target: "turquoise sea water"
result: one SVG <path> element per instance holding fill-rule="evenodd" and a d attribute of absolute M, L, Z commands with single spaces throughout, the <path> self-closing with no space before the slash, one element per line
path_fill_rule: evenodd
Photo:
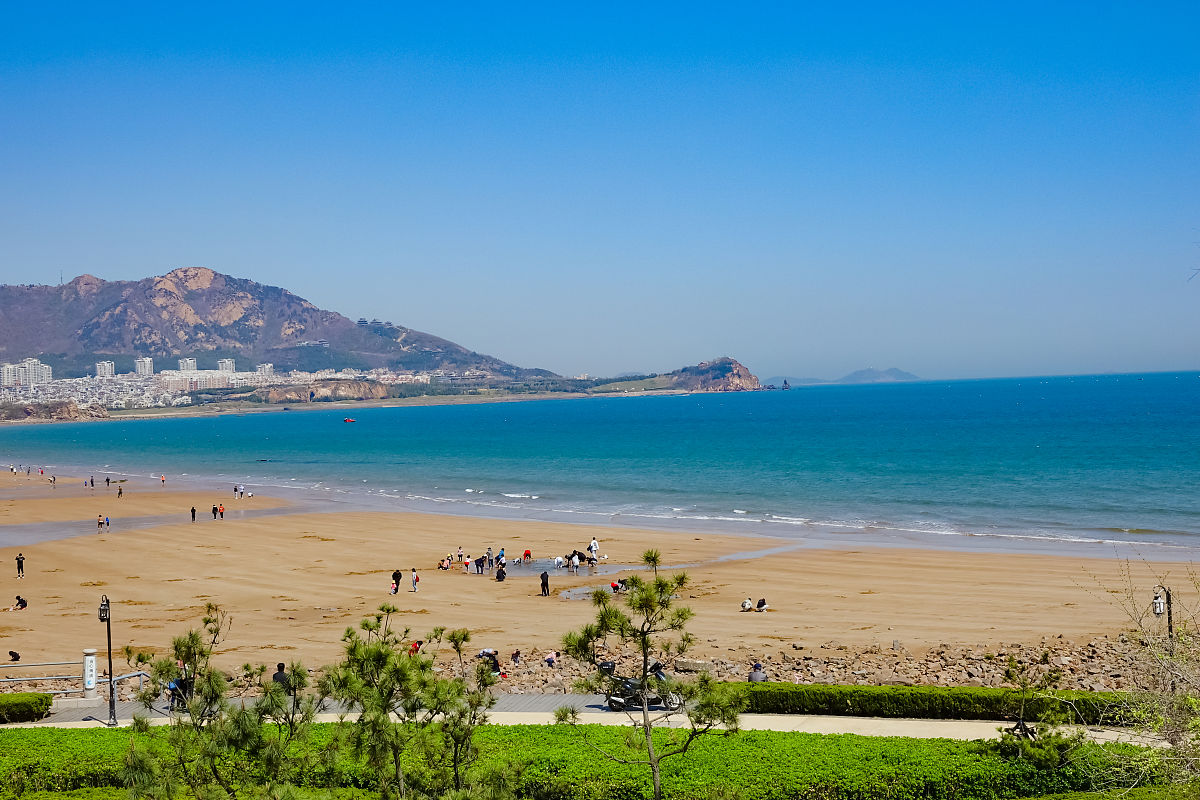
<path fill-rule="evenodd" d="M 1036 550 L 1045 541 L 1063 547 L 1130 542 L 1153 550 L 1200 546 L 1200 374 L 1182 373 L 815 387 L 760 393 L 589 399 L 430 407 L 354 409 L 355 424 L 343 423 L 344 408 L 236 416 L 0 427 L 0 461 L 51 465 L 63 474 L 168 475 L 169 481 L 241 482 L 265 492 L 287 489 L 367 507 L 758 533 L 847 542 Z"/>

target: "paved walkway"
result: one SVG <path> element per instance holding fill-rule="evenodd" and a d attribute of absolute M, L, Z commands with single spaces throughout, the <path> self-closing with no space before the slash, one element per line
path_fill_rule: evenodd
<path fill-rule="evenodd" d="M 742 714 L 740 720 L 742 729 L 873 736 L 970 740 L 997 738 L 1000 729 L 1011 723 L 995 721 L 891 719 L 866 717 Z M 497 696 L 497 704 L 489 716 L 494 725 L 553 725 L 555 709 L 571 704 L 578 710 L 584 723 L 623 726 L 632 724 L 632 718 L 623 713 L 609 711 L 602 695 L 503 694 Z M 74 728 L 103 726 L 109 717 L 107 706 L 58 710 L 42 721 L 3 727 L 55 727 Z M 1088 728 L 1085 732 L 1089 738 L 1098 741 L 1134 741 L 1131 731 L 1107 728 Z M 117 717 L 120 725 L 129 725 L 135 713 L 146 715 L 146 710 L 138 703 L 125 702 L 117 704 Z M 152 722 L 162 724 L 168 720 L 163 703 L 150 715 Z M 318 715 L 318 721 L 332 722 L 340 718 L 336 710 Z M 672 720 L 675 726 L 687 723 L 681 715 Z"/>

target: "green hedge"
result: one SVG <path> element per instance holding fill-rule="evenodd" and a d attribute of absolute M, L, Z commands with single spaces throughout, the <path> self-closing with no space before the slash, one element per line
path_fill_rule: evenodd
<path fill-rule="evenodd" d="M 52 696 L 48 694 L 27 692 L 21 693 L 0 694 L 0 723 L 25 722 L 35 721 L 46 716 L 52 703 Z"/>
<path fill-rule="evenodd" d="M 1200 787 L 1190 786 L 1161 786 L 1129 789 L 1116 789 L 1104 792 L 1078 792 L 1045 796 L 1036 800 L 1196 800 L 1200 795 Z"/>
<path fill-rule="evenodd" d="M 857 686 L 775 683 L 737 684 L 747 697 L 747 713 L 800 714 L 927 719 L 1004 720 L 1015 719 L 1020 703 L 1019 693 L 1006 689 L 962 687 Z M 1080 724 L 1120 724 L 1128 701 L 1124 694 L 1113 692 L 1060 691 L 1051 696 L 1033 697 L 1026 707 L 1026 720 L 1036 720 L 1049 713 L 1065 722 Z"/>
<path fill-rule="evenodd" d="M 715 785 L 744 800 L 1001 800 L 1088 789 L 1096 765 L 1090 763 L 1096 748 L 1086 747 L 1064 767 L 1039 771 L 1026 760 L 1005 760 L 973 742 L 748 731 L 727 737 L 719 735 L 702 738 L 687 755 L 664 762 L 663 775 L 665 793 L 674 800 L 710 798 Z M 525 765 L 514 787 L 519 797 L 540 800 L 640 800 L 652 796 L 647 769 L 608 761 L 578 739 L 580 732 L 558 726 L 486 726 L 477 735 L 485 767 L 512 758 Z M 120 786 L 119 770 L 132 736 L 130 730 L 38 728 L 0 730 L 0 798 L 17 789 L 27 792 Z M 333 768 L 316 768 L 302 781 L 308 788 L 331 787 L 365 788 L 368 783 L 366 771 L 345 753 Z M 594 744 L 619 753 L 624 749 L 624 728 L 586 725 L 582 730 Z M 320 745 L 332 735 L 332 724 L 314 728 L 314 744 Z"/>

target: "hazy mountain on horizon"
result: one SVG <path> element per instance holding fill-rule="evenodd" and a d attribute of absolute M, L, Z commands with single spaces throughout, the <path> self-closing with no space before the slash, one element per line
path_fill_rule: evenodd
<path fill-rule="evenodd" d="M 258 362 L 271 362 L 281 369 L 367 368 L 382 367 L 419 371 L 442 369 L 454 371 L 477 370 L 492 376 L 513 378 L 554 377 L 550 371 L 521 368 L 433 335 L 378 320 L 352 320 L 336 312 L 323 310 L 285 289 L 225 275 L 203 267 L 187 267 L 137 281 L 107 281 L 84 274 L 63 285 L 0 285 L 0 362 L 36 356 L 53 366 L 58 377 L 90 374 L 96 359 L 114 359 L 119 371 L 131 371 L 134 357 L 147 356 L 163 359 L 196 355 L 201 367 L 214 367 L 218 357 L 244 358 L 242 369 Z M 156 369 L 174 366 L 158 363 Z"/>
<path fill-rule="evenodd" d="M 763 382 L 768 385 L 782 386 L 785 380 L 792 386 L 837 384 L 842 385 L 880 383 L 908 382 L 923 380 L 917 375 L 895 368 L 880 370 L 873 368 L 867 368 L 852 372 L 836 380 L 785 376 L 775 376 L 767 379 Z"/>

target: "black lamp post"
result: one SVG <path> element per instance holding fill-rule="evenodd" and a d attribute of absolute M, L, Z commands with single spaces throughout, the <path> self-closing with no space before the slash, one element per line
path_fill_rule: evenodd
<path fill-rule="evenodd" d="M 1171 591 L 1163 585 L 1155 586 L 1155 596 L 1153 602 L 1153 611 L 1156 617 L 1161 617 L 1165 612 L 1167 620 L 1169 650 L 1173 656 L 1174 646 L 1174 639 L 1172 605 L 1172 598 Z"/>
<path fill-rule="evenodd" d="M 115 687 L 112 654 L 110 602 L 106 595 L 103 594 L 98 614 L 99 620 L 106 623 L 108 656 L 109 692 L 109 720 L 107 724 L 111 727 L 117 727 Z"/>

